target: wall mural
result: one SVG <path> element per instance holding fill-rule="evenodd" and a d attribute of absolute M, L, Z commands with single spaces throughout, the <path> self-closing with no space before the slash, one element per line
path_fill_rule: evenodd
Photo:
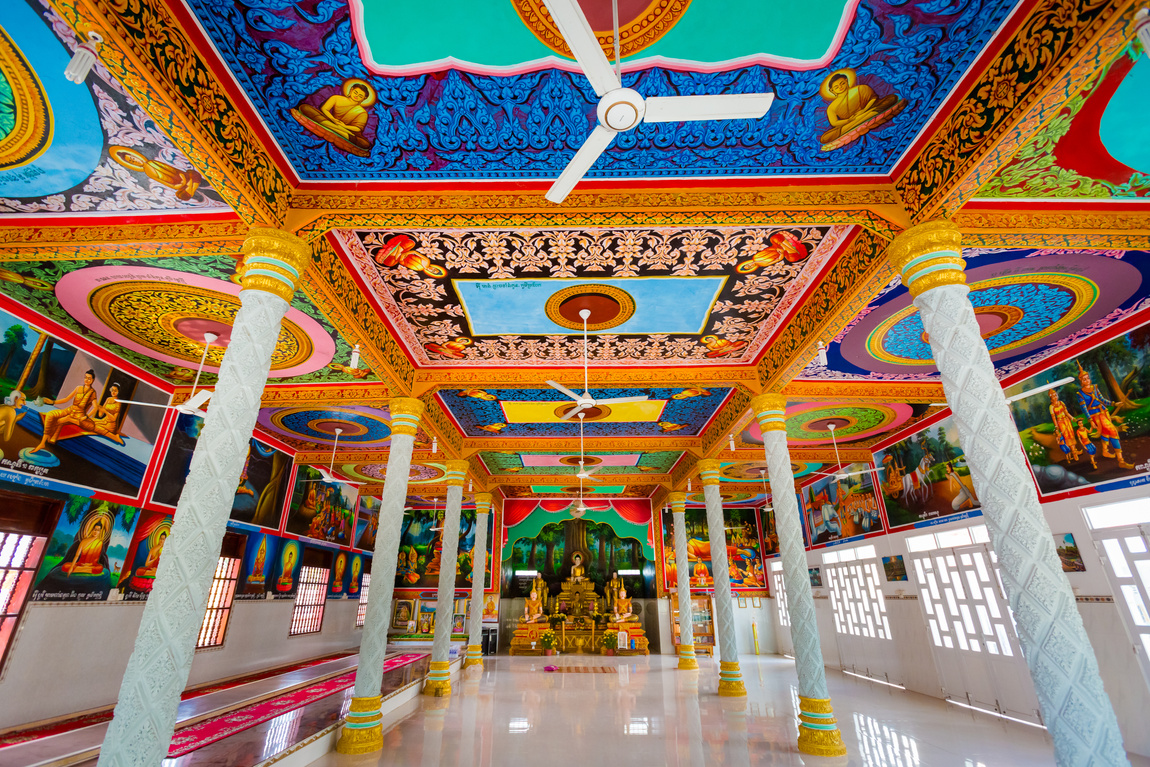
<path fill-rule="evenodd" d="M 857 539 L 884 531 L 879 499 L 875 489 L 873 465 L 864 463 L 852 463 L 838 470 L 834 476 L 820 478 L 802 487 L 798 492 L 808 544 L 816 547 L 841 541 Z"/>
<path fill-rule="evenodd" d="M 1011 395 L 1060 381 L 1066 381 L 1058 386 L 1011 403 L 1012 413 L 1040 492 L 1045 495 L 1091 486 L 1097 492 L 1143 484 L 1150 467 L 1150 326 L 1145 326 L 1050 368 L 1010 388 Z"/>
<path fill-rule="evenodd" d="M 250 440 L 248 456 L 233 501 L 230 519 L 275 530 L 279 529 L 287 494 L 287 487 L 292 465 L 292 457 L 253 438 Z M 173 507 L 177 505 L 183 489 L 203 421 L 200 417 L 181 412 L 177 418 L 151 502 Z"/>
<path fill-rule="evenodd" d="M 345 546 L 351 546 L 356 526 L 355 518 L 358 492 L 355 487 L 340 483 L 326 483 L 317 469 L 302 464 L 298 468 L 283 531 L 293 534 Z"/>
<path fill-rule="evenodd" d="M 169 395 L 77 349 L 7 313 L 0 310 L 0 455 L 0 465 L 11 482 L 38 484 L 46 480 L 80 485 L 133 498 L 137 496 L 151 457 L 165 411 L 161 408 L 121 404 L 118 399 L 167 404 Z"/>
<path fill-rule="evenodd" d="M 688 229 L 684 230 L 426 230 L 398 232 L 364 231 L 339 233 L 353 267 L 360 273 L 416 364 L 437 366 L 504 365 L 513 366 L 563 364 L 582 359 L 580 308 L 590 309 L 588 355 L 595 360 L 626 360 L 632 365 L 750 364 L 760 355 L 772 331 L 844 239 L 850 227 L 829 227 Z"/>
<path fill-rule="evenodd" d="M 233 0 L 193 0 L 189 5 L 231 73 L 255 105 L 278 144 L 304 180 L 352 178 L 377 179 L 520 178 L 556 176 L 591 130 L 596 99 L 586 80 L 564 56 L 539 3 L 520 0 L 518 12 L 505 0 L 453 4 L 449 13 L 417 6 L 377 9 L 368 4 L 329 4 L 317 14 L 294 5 L 272 7 Z M 638 25 L 644 31 L 626 42 L 633 60 L 624 64 L 624 83 L 646 96 L 774 91 L 777 102 L 763 120 L 644 125 L 619 137 L 592 171 L 591 176 L 742 175 L 888 173 L 1016 4 L 1005 0 L 980 0 L 954 5 L 819 0 L 816 7 L 770 8 L 749 0 L 722 4 L 722 13 L 741 20 L 719 43 L 711 29 L 690 34 L 708 19 L 707 3 L 695 0 L 700 7 L 672 4 L 650 6 L 661 20 Z M 419 30 L 432 24 L 436 35 L 394 35 L 394 29 Z"/>
<path fill-rule="evenodd" d="M 1031 366 L 1048 356 L 1150 305 L 1150 250 L 1010 249 L 963 249 L 969 295 L 1000 379 Z M 898 277 L 829 343 L 826 368 L 814 362 L 803 371 L 802 378 L 888 380 L 918 380 L 939 378 L 920 317 Z"/>
<path fill-rule="evenodd" d="M 981 515 L 980 505 L 975 492 L 963 449 L 959 442 L 957 427 L 952 418 L 948 417 L 874 454 L 876 467 L 881 467 L 880 484 L 889 530 L 910 526 L 922 527 Z"/>
<path fill-rule="evenodd" d="M 444 507 L 414 506 L 405 510 L 401 536 L 395 587 L 401 589 L 438 587 L 440 573 L 440 563 L 443 545 L 442 534 Z M 459 539 L 457 553 L 455 587 L 459 589 L 470 588 L 473 578 L 476 513 L 474 505 L 465 504 L 461 507 Z M 491 588 L 491 543 L 494 539 L 494 515 L 488 515 L 488 546 L 484 588 Z"/>
<path fill-rule="evenodd" d="M 142 510 L 135 529 L 119 579 L 118 586 L 125 600 L 144 601 L 150 594 L 155 581 L 158 564 L 167 538 L 170 534 L 173 519 L 171 514 Z"/>
<path fill-rule="evenodd" d="M 0 213 L 46 213 L 160 210 L 227 210 L 218 195 L 99 62 L 82 86 L 67 81 L 63 74 L 77 45 L 76 33 L 44 2 L 14 0 L 6 4 L 4 22 L 0 32 L 0 78 L 7 86 L 0 89 L 0 111 L 8 118 L 0 123 Z"/>
<path fill-rule="evenodd" d="M 1101 70 L 1094 80 L 1065 104 L 1062 108 L 976 195 L 981 198 L 1144 198 L 1150 195 L 1150 157 L 1139 129 L 1150 116 L 1143 95 L 1150 86 L 1150 62 L 1143 53 L 1141 44 L 1136 38 Z"/>
<path fill-rule="evenodd" d="M 582 558 L 588 579 L 593 582 L 599 595 L 605 597 L 605 588 L 616 572 L 631 597 L 655 597 L 656 558 L 653 535 L 650 502 L 645 499 L 585 500 L 586 512 L 579 511 L 577 499 L 510 499 L 504 504 L 503 597 L 528 596 L 535 571 L 544 580 L 552 594 L 558 594 L 563 581 L 569 577 L 573 557 L 577 554 Z"/>
<path fill-rule="evenodd" d="M 648 396 L 646 401 L 605 405 L 584 411 L 584 434 L 588 437 L 617 436 L 693 436 L 701 433 L 732 392 L 731 388 L 617 388 L 591 388 L 593 398 Z M 579 437 L 578 419 L 561 420 L 575 404 L 561 392 L 548 387 L 537 389 L 443 390 L 435 394 L 466 437 L 481 437 L 493 435 L 523 437 Z"/>
<path fill-rule="evenodd" d="M 380 499 L 368 496 L 360 495 L 357 502 L 357 517 L 354 547 L 367 552 L 374 552 L 378 527 L 378 520 L 380 509 Z"/>
<path fill-rule="evenodd" d="M 127 560 L 135 528 L 142 512 L 134 507 L 69 495 L 50 539 L 37 574 L 32 596 L 32 601 L 105 601 L 113 589 L 119 587 L 122 576 L 121 567 Z"/>
<path fill-rule="evenodd" d="M 730 582 L 733 590 L 760 590 L 768 588 L 763 561 L 763 546 L 758 522 L 760 514 L 756 508 L 729 508 L 723 507 Z M 714 588 L 714 573 L 711 558 L 711 547 L 705 509 L 688 507 L 685 514 L 691 590 Z M 670 591 L 677 589 L 677 571 L 672 512 L 664 508 L 662 513 L 664 586 Z M 773 553 L 777 552 L 777 536 L 772 541 Z"/>

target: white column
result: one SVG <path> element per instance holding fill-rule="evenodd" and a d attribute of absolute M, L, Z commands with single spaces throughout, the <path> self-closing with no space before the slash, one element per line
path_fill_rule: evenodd
<path fill-rule="evenodd" d="M 685 519 L 686 494 L 682 492 L 671 492 L 668 497 L 672 511 L 676 569 L 677 600 L 679 607 L 680 641 L 678 651 L 679 661 L 677 668 L 687 670 L 699 668 L 694 646 L 693 617 L 690 588 L 690 580 Z"/>
<path fill-rule="evenodd" d="M 380 705 L 383 668 L 387 647 L 387 633 L 390 620 L 402 524 L 414 441 L 424 409 L 423 402 L 412 398 L 394 398 L 388 403 L 392 431 L 383 491 L 381 497 L 375 546 L 372 564 L 372 583 L 369 592 L 353 696 L 336 749 L 338 753 L 353 754 L 369 753 L 381 750 L 383 746 Z"/>
<path fill-rule="evenodd" d="M 714 595 L 721 656 L 718 695 L 728 697 L 737 697 L 746 695 L 739 664 L 737 639 L 734 623 L 734 610 L 732 602 L 722 500 L 719 489 L 720 477 L 720 461 L 705 458 L 697 463 L 703 485 L 714 586 Z"/>
<path fill-rule="evenodd" d="M 488 493 L 476 493 L 474 499 L 476 509 L 475 538 L 472 556 L 472 586 L 470 606 L 471 613 L 468 626 L 469 642 L 464 667 L 483 666 L 481 647 L 483 606 L 487 556 L 487 536 L 488 520 L 492 505 L 492 496 Z"/>
<path fill-rule="evenodd" d="M 468 465 L 466 461 L 453 460 L 446 463 L 447 498 L 441 539 L 442 543 L 432 653 L 429 672 L 422 694 L 440 697 L 451 695 L 449 656 L 454 605 L 459 534 L 462 498 Z"/>
<path fill-rule="evenodd" d="M 846 752 L 829 697 L 801 525 L 801 520 L 786 439 L 785 415 L 786 399 L 778 394 L 763 394 L 753 399 L 750 405 L 760 424 L 770 480 L 771 499 L 775 512 L 776 526 L 784 577 L 799 684 L 800 720 L 798 747 L 801 752 L 819 756 L 843 756 Z"/>
<path fill-rule="evenodd" d="M 145 606 L 135 645 L 123 678 L 113 718 L 106 732 L 98 763 L 101 767 L 160 764 L 166 756 L 173 733 L 180 697 L 186 685 L 236 486 L 243 468 L 282 321 L 299 277 L 310 261 L 310 246 L 292 234 L 269 228 L 253 227 L 244 243 L 239 310 L 233 324 L 230 343 L 220 367 L 216 386 L 158 569 L 154 587 Z"/>
<path fill-rule="evenodd" d="M 933 221 L 909 229 L 891 243 L 887 256 L 914 298 L 935 359 L 987 525 L 1020 640 L 1059 765 L 1129 765 L 1114 711 L 1102 683 L 1095 654 L 1088 638 L 1069 581 L 1064 574 L 1022 450 L 1021 443 L 967 293 L 959 230 L 950 221 Z"/>

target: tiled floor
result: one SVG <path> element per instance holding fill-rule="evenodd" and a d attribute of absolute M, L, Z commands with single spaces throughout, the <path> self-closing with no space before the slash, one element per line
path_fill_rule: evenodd
<path fill-rule="evenodd" d="M 313 763 L 312 767 L 448 765 L 452 767 L 540 765 L 551 767 L 596 767 L 663 764 L 679 766 L 845 764 L 873 767 L 1022 767 L 1053 764 L 1052 747 L 1046 731 L 957 708 L 938 699 L 894 689 L 828 671 L 830 690 L 849 755 L 845 761 L 801 757 L 796 748 L 794 661 L 771 657 L 741 659 L 748 692 L 746 700 L 717 697 L 717 665 L 706 664 L 694 684 L 688 675 L 674 669 L 674 657 L 611 659 L 598 656 L 564 656 L 557 658 L 487 658 L 483 674 L 466 676 L 449 700 L 424 698 L 388 721 L 383 755 L 353 757 L 330 754 Z M 617 674 L 546 673 L 542 668 L 549 663 L 601 666 L 615 663 Z M 1135 758 L 1133 765 L 1145 767 L 1150 760 Z"/>

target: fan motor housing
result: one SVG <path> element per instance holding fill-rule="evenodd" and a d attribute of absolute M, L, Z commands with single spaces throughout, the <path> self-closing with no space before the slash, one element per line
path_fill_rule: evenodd
<path fill-rule="evenodd" d="M 620 88 L 605 94 L 600 100 L 597 107 L 597 118 L 600 124 L 609 129 L 616 132 L 621 132 L 633 129 L 642 121 L 645 113 L 645 105 L 643 97 L 635 90 L 628 88 Z"/>

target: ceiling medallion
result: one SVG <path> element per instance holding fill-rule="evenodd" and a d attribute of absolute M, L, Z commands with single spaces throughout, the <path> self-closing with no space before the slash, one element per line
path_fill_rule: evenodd
<path fill-rule="evenodd" d="M 551 321 L 564 328 L 582 331 L 584 322 L 579 313 L 583 308 L 591 312 L 587 322 L 587 331 L 597 331 L 618 327 L 628 320 L 635 314 L 635 301 L 631 295 L 617 287 L 601 284 L 586 284 L 568 287 L 554 293 L 545 303 L 545 313 Z"/>
<path fill-rule="evenodd" d="M 602 458 L 589 455 L 581 457 L 577 455 L 564 456 L 558 460 L 559 463 L 570 466 L 579 466 L 581 462 L 588 467 L 597 465 L 603 462 Z"/>
<path fill-rule="evenodd" d="M 620 45 L 622 58 L 632 55 L 655 43 L 677 23 L 692 0 L 623 0 L 619 9 Z M 512 0 L 512 4 L 523 22 L 545 45 L 565 57 L 573 56 L 567 44 L 543 2 L 539 0 Z M 613 24 L 610 15 L 610 4 L 590 4 L 590 8 L 582 8 L 607 58 L 614 60 Z"/>
<path fill-rule="evenodd" d="M 606 405 L 596 405 L 581 410 L 584 422 L 592 422 L 602 420 L 611 415 L 611 409 Z M 554 412 L 555 416 L 561 419 L 578 406 L 576 402 L 566 402 L 557 407 Z M 568 420 L 577 424 L 576 417 Z"/>

